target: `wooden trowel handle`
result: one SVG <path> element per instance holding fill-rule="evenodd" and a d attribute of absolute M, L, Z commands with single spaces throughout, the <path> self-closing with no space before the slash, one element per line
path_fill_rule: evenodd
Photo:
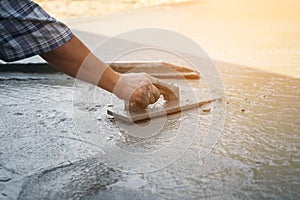
<path fill-rule="evenodd" d="M 159 89 L 161 94 L 163 95 L 165 100 L 170 101 L 179 101 L 179 89 L 176 85 L 172 84 L 165 83 L 160 81 L 152 84 Z"/>
<path fill-rule="evenodd" d="M 160 81 L 158 81 L 155 83 L 152 84 L 159 89 L 161 94 L 162 96 L 163 94 L 164 99 L 169 102 L 179 102 L 179 88 L 176 86 L 172 84 L 165 83 Z M 125 101 L 125 109 L 135 113 L 144 112 L 146 108 L 136 103 L 126 103 Z"/>

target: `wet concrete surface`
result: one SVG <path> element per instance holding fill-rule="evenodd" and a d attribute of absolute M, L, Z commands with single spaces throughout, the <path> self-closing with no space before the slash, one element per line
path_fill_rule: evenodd
<path fill-rule="evenodd" d="M 142 140 L 138 140 L 128 136 L 105 114 L 106 98 L 109 94 L 101 90 L 96 90 L 100 97 L 95 105 L 79 105 L 73 104 L 74 80 L 58 73 L 48 74 L 0 73 L 0 102 L 1 108 L 0 125 L 0 199 L 266 199 L 299 199 L 300 175 L 300 102 L 300 80 L 293 78 L 253 70 L 223 63 L 217 63 L 225 86 L 226 102 L 226 113 L 224 129 L 212 151 L 206 157 L 199 157 L 199 149 L 203 140 L 201 133 L 180 157 L 169 165 L 159 170 L 147 173 L 132 173 L 110 163 L 108 159 L 114 152 L 115 147 L 134 152 L 141 150 L 149 151 L 158 149 L 174 137 L 172 130 L 177 130 L 179 118 L 170 119 L 165 128 L 165 134 Z M 89 123 L 82 122 L 81 126 L 75 123 L 77 118 L 95 115 L 95 122 L 99 129 L 88 128 Z M 211 112 L 200 116 L 204 130 L 210 125 Z M 125 158 L 130 165 L 136 161 L 129 156 Z M 174 150 L 168 157 L 177 157 L 178 150 Z M 180 133 L 188 139 L 188 129 Z M 98 147 L 105 143 L 104 154 Z M 183 117 L 183 121 L 194 115 L 194 113 Z"/>

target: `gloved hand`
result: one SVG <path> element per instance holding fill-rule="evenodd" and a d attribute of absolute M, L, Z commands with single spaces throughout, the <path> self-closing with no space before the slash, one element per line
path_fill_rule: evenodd
<path fill-rule="evenodd" d="M 160 91 L 151 83 L 156 83 L 157 81 L 155 78 L 145 73 L 129 73 L 127 74 L 122 74 L 121 77 L 118 82 L 115 86 L 113 92 L 116 96 L 124 100 L 129 103 L 129 107 L 132 106 L 136 105 L 142 108 L 146 108 L 148 105 L 156 102 L 160 96 Z"/>

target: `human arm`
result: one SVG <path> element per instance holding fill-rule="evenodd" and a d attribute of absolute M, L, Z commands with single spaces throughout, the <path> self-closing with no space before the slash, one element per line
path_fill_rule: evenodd
<path fill-rule="evenodd" d="M 92 53 L 76 36 L 75 36 L 63 45 L 49 52 L 41 54 L 40 56 L 57 69 L 73 77 L 98 86 L 108 91 L 113 93 L 120 98 L 126 100 L 139 103 L 145 107 L 149 104 L 154 103 L 158 99 L 160 94 L 159 91 L 152 83 L 156 81 L 153 77 L 143 73 L 137 74 L 127 74 L 123 75 L 116 72 Z"/>

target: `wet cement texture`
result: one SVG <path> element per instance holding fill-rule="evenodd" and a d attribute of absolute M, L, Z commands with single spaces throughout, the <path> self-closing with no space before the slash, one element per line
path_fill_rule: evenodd
<path fill-rule="evenodd" d="M 300 177 L 300 80 L 239 67 L 232 66 L 219 62 L 218 67 L 225 85 L 226 100 L 226 115 L 224 129 L 215 146 L 208 156 L 200 159 L 198 150 L 201 143 L 201 137 L 195 139 L 190 147 L 180 158 L 165 168 L 149 173 L 135 173 L 125 172 L 106 163 L 104 157 L 110 156 L 93 150 L 95 146 L 90 139 L 98 132 L 85 131 L 79 136 L 73 118 L 73 80 L 62 74 L 44 74 L 0 73 L 0 102 L 1 107 L 0 126 L 0 199 L 138 199 L 299 199 Z M 97 120 L 101 130 L 107 134 L 102 141 L 109 141 L 108 149 L 116 146 L 134 151 L 143 146 L 153 150 L 173 136 L 169 133 L 163 136 L 146 140 L 138 141 L 124 135 L 106 115 L 103 104 L 83 107 L 83 113 L 98 113 Z M 208 123 L 210 113 L 202 116 L 204 126 Z M 169 121 L 169 129 L 176 128 L 176 117 L 173 121 Z M 109 94 L 103 92 L 104 96 Z"/>

